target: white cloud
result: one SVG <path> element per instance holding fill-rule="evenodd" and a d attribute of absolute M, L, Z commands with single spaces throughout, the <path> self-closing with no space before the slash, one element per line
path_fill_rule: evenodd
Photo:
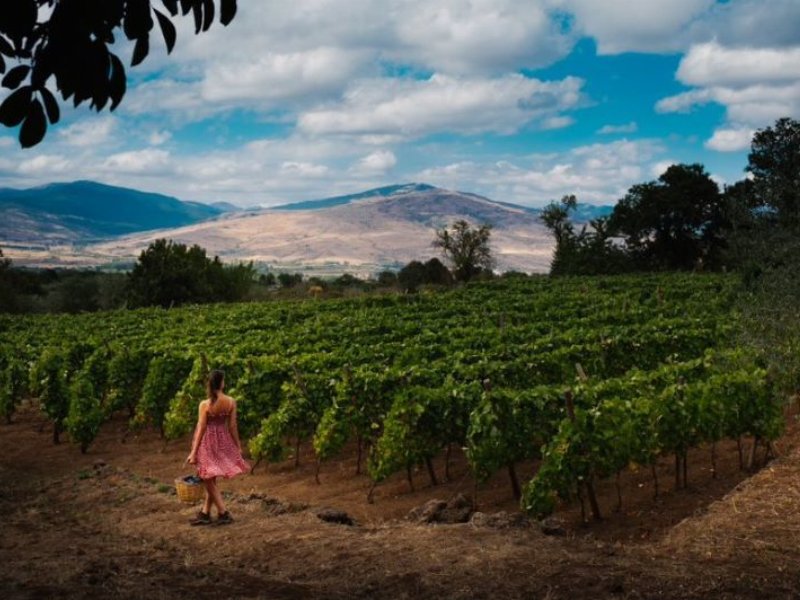
<path fill-rule="evenodd" d="M 394 153 L 388 150 L 377 150 L 359 160 L 353 169 L 356 172 L 380 174 L 385 173 L 394 167 L 397 163 L 397 159 Z"/>
<path fill-rule="evenodd" d="M 82 147 L 97 146 L 104 143 L 109 140 L 117 128 L 118 124 L 118 120 L 114 117 L 109 115 L 101 116 L 90 115 L 83 120 L 77 122 L 65 128 L 58 130 L 58 134 L 64 143 L 70 146 Z"/>
<path fill-rule="evenodd" d="M 568 127 L 575 123 L 575 119 L 573 117 L 557 115 L 550 117 L 544 119 L 541 124 L 541 128 L 545 130 L 554 130 Z"/>
<path fill-rule="evenodd" d="M 657 162 L 652 165 L 650 173 L 653 178 L 658 178 L 665 173 L 667 169 L 671 166 L 679 163 L 680 161 L 673 160 L 669 159 L 665 159 Z"/>
<path fill-rule="evenodd" d="M 158 146 L 163 144 L 170 140 L 172 136 L 172 132 L 165 130 L 156 130 L 151 133 L 148 137 L 148 141 L 150 145 Z"/>
<path fill-rule="evenodd" d="M 746 127 L 739 127 L 737 128 L 725 128 L 717 129 L 711 138 L 705 142 L 705 147 L 714 150 L 724 152 L 728 152 L 744 150 L 750 147 L 751 140 L 755 132 L 752 128 Z"/>
<path fill-rule="evenodd" d="M 597 130 L 597 133 L 603 135 L 633 133 L 635 133 L 638 129 L 637 122 L 632 121 L 628 123 L 620 125 L 615 125 L 607 124 Z"/>
<path fill-rule="evenodd" d="M 500 160 L 492 163 L 480 163 L 473 161 L 462 161 L 421 170 L 414 179 L 456 189 L 465 189 L 482 193 L 492 198 L 526 205 L 541 206 L 566 194 L 576 194 L 581 202 L 600 204 L 611 204 L 624 195 L 632 184 L 642 181 L 652 170 L 658 156 L 665 151 L 659 142 L 653 140 L 622 141 L 581 146 L 564 153 L 536 156 L 527 164 L 520 164 L 519 159 Z"/>
<path fill-rule="evenodd" d="M 705 144 L 706 148 L 726 152 L 742 150 L 748 147 L 754 129 L 765 126 L 782 117 L 800 117 L 800 45 L 781 49 L 741 47 L 725 47 L 715 41 L 693 46 L 682 60 L 676 75 L 680 82 L 697 87 L 680 94 L 662 99 L 656 105 L 656 112 L 686 112 L 696 106 L 712 102 L 722 105 L 726 110 L 726 121 Z"/>
<path fill-rule="evenodd" d="M 567 54 L 573 41 L 555 22 L 545 2 L 520 2 L 513 0 L 475 0 L 467 3 L 462 0 L 440 0 L 436 2 L 414 2 L 396 3 L 399 13 L 393 26 L 399 43 L 397 49 L 389 50 L 388 54 L 400 62 L 410 62 L 435 71 L 458 74 L 495 73 L 499 71 L 514 71 L 520 68 L 544 66 Z"/>
<path fill-rule="evenodd" d="M 208 68 L 199 91 L 204 100 L 214 103 L 226 102 L 249 103 L 262 108 L 273 108 L 278 101 L 287 99 L 298 100 L 309 96 L 315 99 L 338 94 L 350 79 L 359 73 L 371 57 L 363 51 L 329 47 L 321 47 L 305 51 L 289 53 L 270 52 L 262 55 L 240 57 L 237 61 L 228 64 L 214 63 Z"/>
<path fill-rule="evenodd" d="M 305 162 L 287 161 L 282 163 L 280 171 L 283 175 L 305 177 L 320 177 L 329 174 L 330 170 L 326 165 L 319 165 Z"/>
<path fill-rule="evenodd" d="M 689 24 L 702 15 L 714 4 L 715 0 L 604 0 L 601 5 L 595 0 L 560 0 L 555 3 L 574 15 L 577 29 L 597 40 L 599 54 L 614 54 L 631 51 L 658 52 L 676 51 L 685 46 L 680 34 Z"/>
<path fill-rule="evenodd" d="M 170 153 L 164 150 L 147 148 L 149 149 L 124 152 L 111 155 L 101 165 L 102 169 L 118 173 L 151 174 L 157 174 L 169 169 L 169 165 Z"/>
<path fill-rule="evenodd" d="M 40 154 L 32 158 L 21 161 L 17 168 L 18 173 L 29 176 L 43 176 L 51 180 L 52 176 L 56 174 L 68 173 L 72 167 L 72 163 L 67 157 L 59 155 Z"/>
<path fill-rule="evenodd" d="M 791 48 L 778 49 L 764 48 L 732 48 L 724 47 L 715 42 L 711 42 L 693 46 L 681 61 L 676 76 L 682 82 L 688 85 L 739 87 L 758 84 L 794 82 L 800 80 L 800 46 Z"/>
<path fill-rule="evenodd" d="M 544 82 L 515 73 L 493 79 L 475 78 L 465 79 L 436 74 L 426 80 L 401 79 L 376 79 L 357 82 L 347 92 L 342 103 L 306 112 L 300 115 L 297 125 L 301 131 L 316 134 L 394 135 L 411 137 L 446 131 L 467 134 L 490 132 L 510 134 L 532 121 L 549 117 L 560 111 L 580 106 L 582 80 L 570 77 L 560 81 Z"/>

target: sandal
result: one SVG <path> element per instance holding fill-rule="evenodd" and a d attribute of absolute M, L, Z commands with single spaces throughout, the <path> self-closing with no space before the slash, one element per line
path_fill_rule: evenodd
<path fill-rule="evenodd" d="M 233 522 L 233 518 L 228 511 L 227 511 L 219 515 L 215 523 L 217 525 L 222 525 L 229 524 Z"/>
<path fill-rule="evenodd" d="M 201 511 L 196 516 L 188 522 L 193 526 L 207 525 L 212 523 L 211 517 L 209 513 L 205 513 Z"/>

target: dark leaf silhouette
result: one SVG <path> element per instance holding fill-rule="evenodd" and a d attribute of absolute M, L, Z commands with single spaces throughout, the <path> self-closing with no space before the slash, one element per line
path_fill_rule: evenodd
<path fill-rule="evenodd" d="M 11 69 L 4 77 L 2 81 L 2 86 L 11 89 L 16 89 L 25 79 L 31 70 L 28 65 L 21 65 Z"/>
<path fill-rule="evenodd" d="M 127 83 L 125 75 L 124 67 L 121 61 L 117 56 L 112 54 L 111 56 L 112 70 L 110 81 L 110 95 L 112 102 L 110 110 L 114 111 L 121 101 L 126 91 Z"/>
<path fill-rule="evenodd" d="M 177 0 L 162 0 L 162 3 L 164 6 L 172 16 L 176 16 L 178 13 L 178 5 Z"/>
<path fill-rule="evenodd" d="M 60 116 L 58 95 L 75 106 L 88 102 L 94 110 L 116 109 L 126 93 L 126 72 L 121 60 L 111 48 L 119 32 L 133 42 L 132 67 L 141 63 L 149 54 L 149 35 L 157 21 L 168 51 L 172 52 L 177 42 L 177 30 L 171 18 L 191 13 L 196 32 L 208 30 L 218 13 L 226 26 L 236 15 L 237 0 L 160 0 L 165 11 L 155 9 L 153 0 L 6 0 L 0 6 L 0 83 L 13 91 L 0 106 L 0 123 L 9 127 L 23 126 L 19 133 L 23 148 L 38 143 L 46 132 L 48 121 L 55 124 Z M 6 57 L 11 58 L 13 69 L 7 62 Z M 39 11 L 39 6 L 51 9 Z"/>
<path fill-rule="evenodd" d="M 14 127 L 21 124 L 28 112 L 28 108 L 32 99 L 32 87 L 26 86 L 15 91 L 4 100 L 0 107 L 0 123 L 9 127 Z"/>
<path fill-rule="evenodd" d="M 11 44 L 2 36 L 0 36 L 0 53 L 7 56 L 12 57 L 14 56 L 14 50 Z"/>
<path fill-rule="evenodd" d="M 60 118 L 60 110 L 55 97 L 50 90 L 44 88 L 40 90 L 48 119 L 51 124 L 54 124 L 58 122 Z"/>
<path fill-rule="evenodd" d="M 134 47 L 133 55 L 131 65 L 135 66 L 141 63 L 145 59 L 149 52 L 149 37 L 145 35 L 145 36 L 138 38 Z"/>
<path fill-rule="evenodd" d="M 176 30 L 169 18 L 157 10 L 154 10 L 167 47 L 167 52 L 171 54 L 176 42 Z"/>
<path fill-rule="evenodd" d="M 19 140 L 23 148 L 29 148 L 39 143 L 43 138 L 46 132 L 47 127 L 47 123 L 44 110 L 40 102 L 35 99 L 29 106 L 28 114 L 24 121 L 20 130 Z"/>
<path fill-rule="evenodd" d="M 221 11 L 220 20 L 223 25 L 227 26 L 232 21 L 235 16 L 237 8 L 236 0 L 221 0 Z"/>

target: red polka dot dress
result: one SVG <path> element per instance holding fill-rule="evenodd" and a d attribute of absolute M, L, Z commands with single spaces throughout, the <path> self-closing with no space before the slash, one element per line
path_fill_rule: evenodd
<path fill-rule="evenodd" d="M 250 467 L 243 458 L 228 428 L 228 419 L 230 415 L 230 408 L 226 412 L 218 414 L 207 413 L 207 427 L 199 444 L 196 457 L 197 468 L 199 477 L 206 479 L 217 477 L 230 478 L 249 471 Z"/>

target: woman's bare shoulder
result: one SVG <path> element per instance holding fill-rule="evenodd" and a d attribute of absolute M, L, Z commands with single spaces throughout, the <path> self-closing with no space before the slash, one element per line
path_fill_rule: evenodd
<path fill-rule="evenodd" d="M 219 396 L 231 405 L 231 406 L 235 406 L 237 404 L 236 403 L 235 399 L 230 396 L 226 394 L 222 394 Z"/>

